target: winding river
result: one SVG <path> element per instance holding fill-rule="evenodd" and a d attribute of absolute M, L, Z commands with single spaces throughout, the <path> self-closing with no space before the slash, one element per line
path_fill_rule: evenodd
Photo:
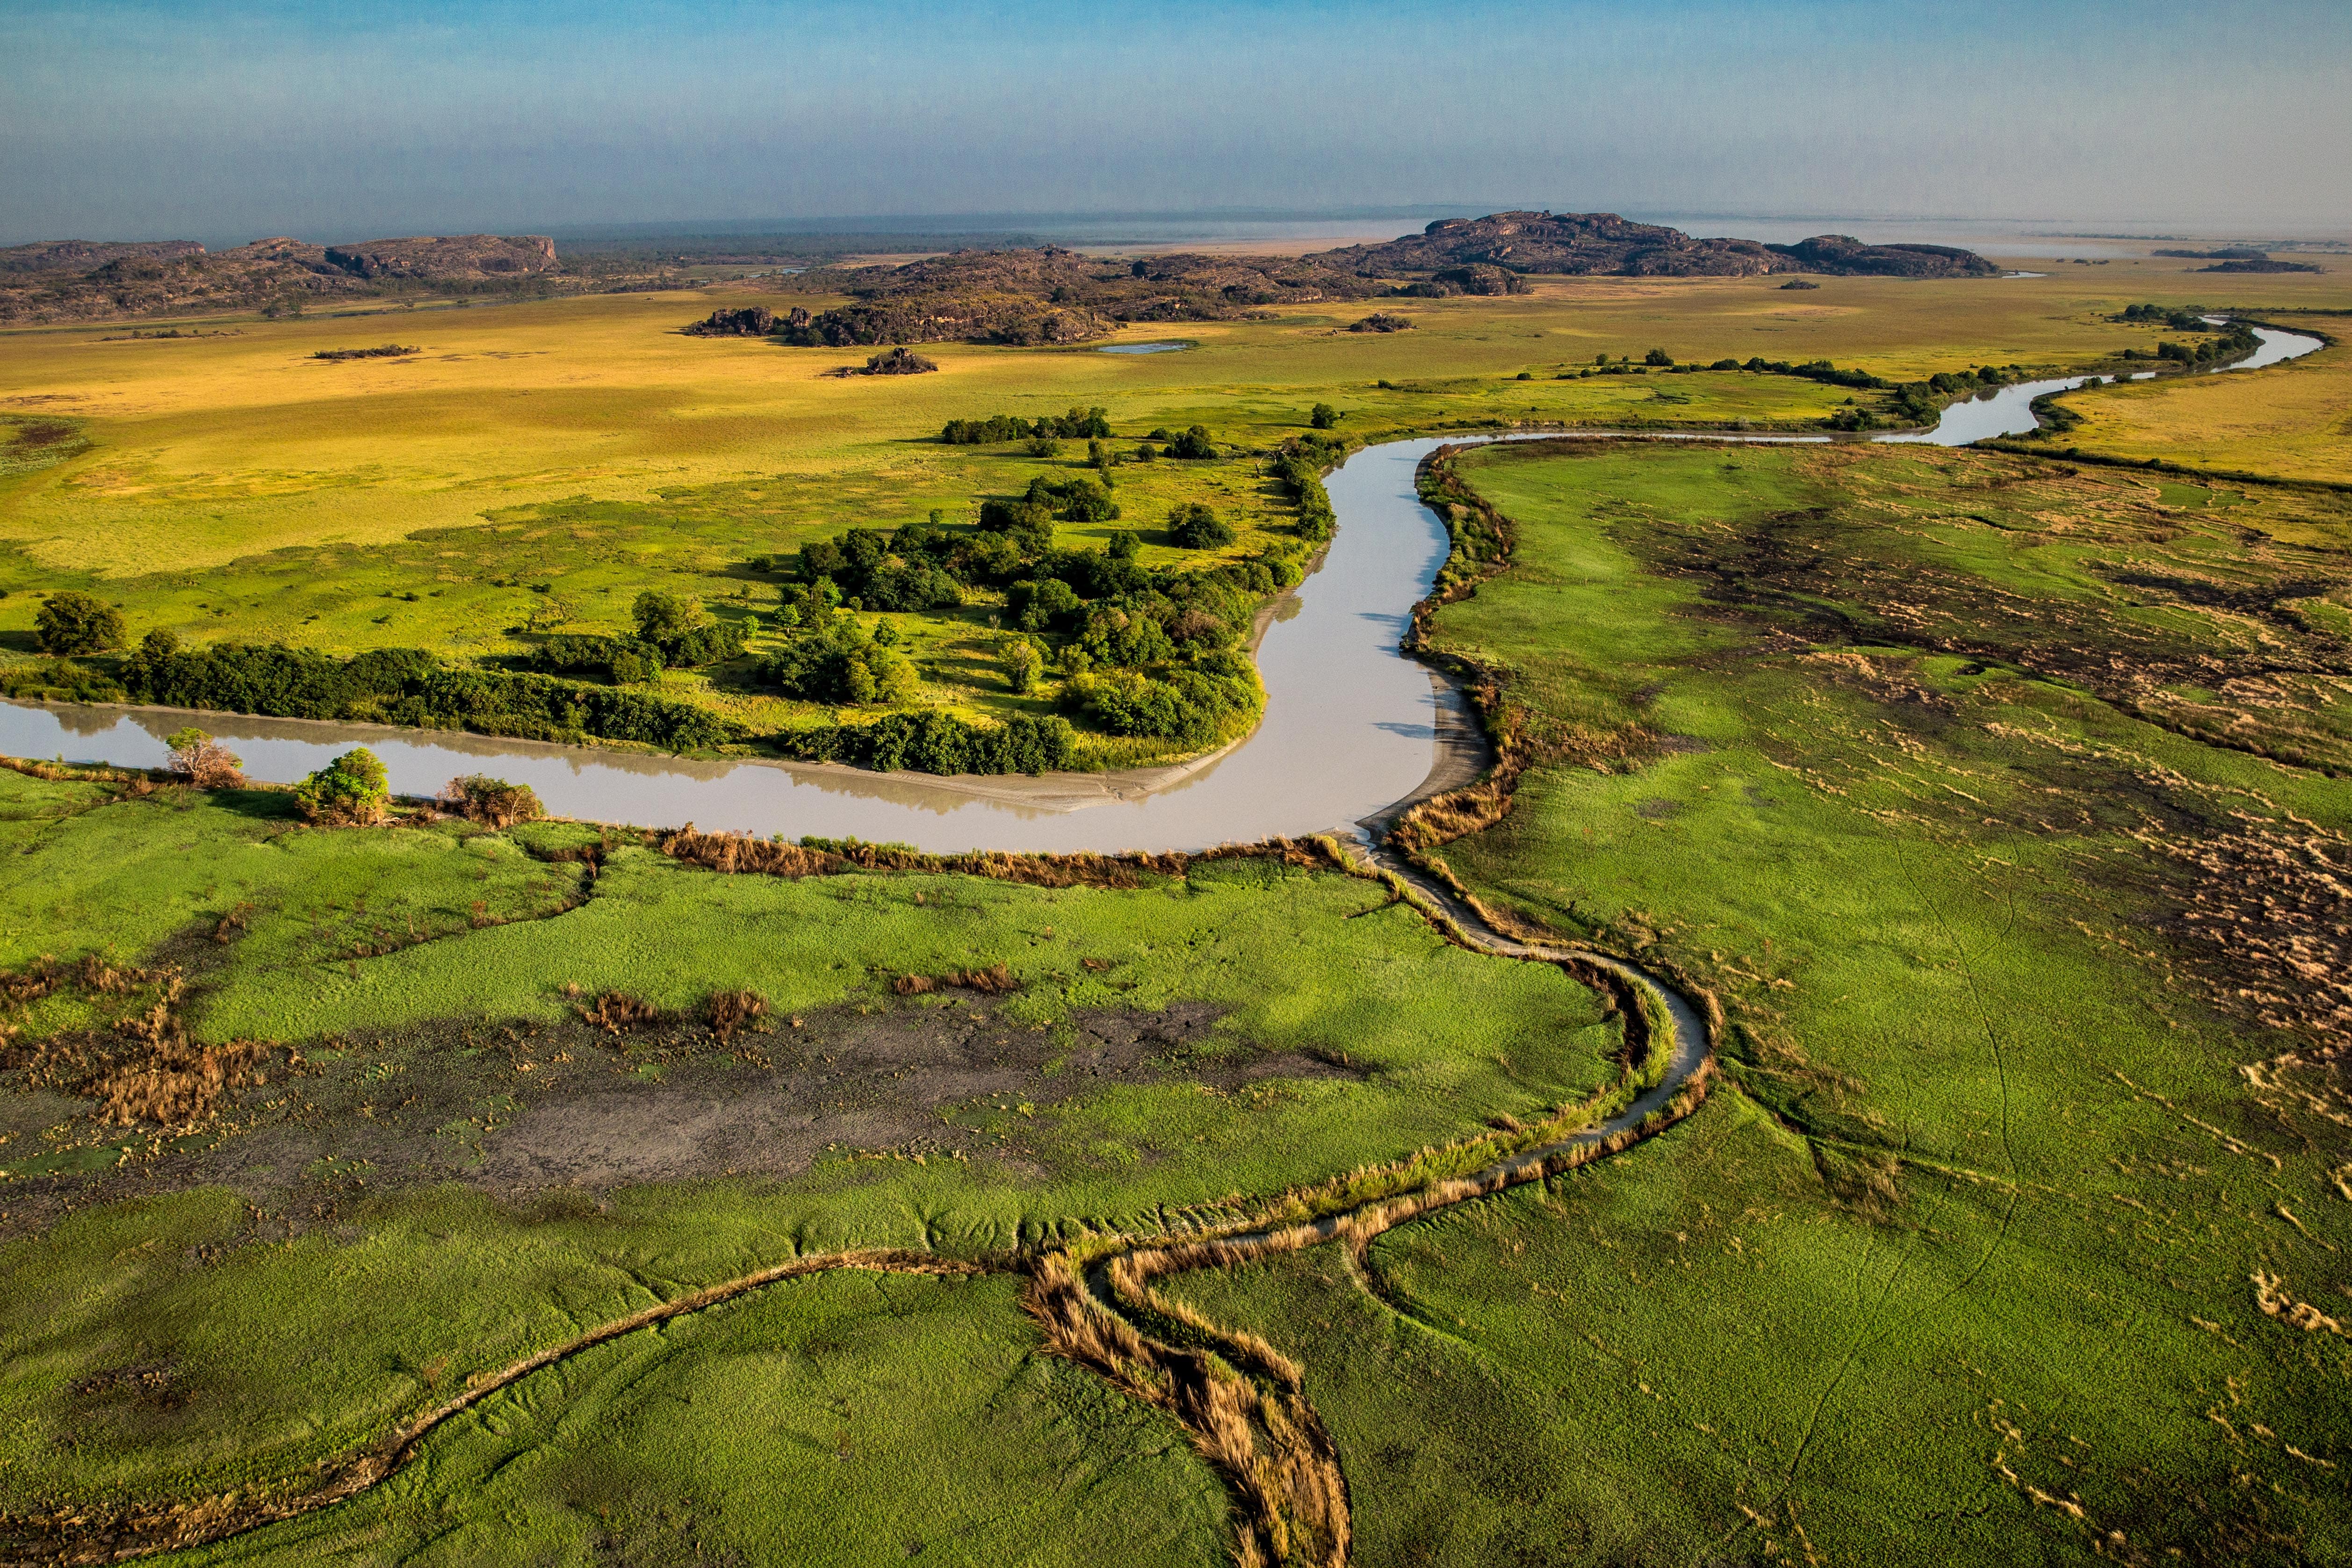
<path fill-rule="evenodd" d="M 232 745 L 256 779 L 296 780 L 354 744 L 368 744 L 385 763 L 394 791 L 425 796 L 456 775 L 485 771 L 532 785 L 551 813 L 590 820 L 898 842 L 936 852 L 1185 849 L 1370 824 L 1403 800 L 1468 780 L 1479 763 L 1481 742 L 1456 692 L 1398 648 L 1412 605 L 1424 595 L 1448 550 L 1444 528 L 1415 495 L 1416 467 L 1439 438 L 1391 442 L 1358 452 L 1326 480 L 1340 527 L 1320 569 L 1276 603 L 1256 654 L 1268 697 L 1264 722 L 1244 742 L 1193 765 L 1113 773 L 957 779 L 763 761 L 702 762 L 438 731 L 113 706 L 0 704 L 0 753 L 153 767 L 167 760 L 163 737 L 194 721 Z M 1954 445 L 2033 429 L 2032 398 L 2082 384 L 2077 377 L 2008 386 L 1948 408 L 1934 431 L 1879 438 Z M 2259 328 L 2260 350 L 2223 370 L 2258 368 L 2315 351 L 2320 339 Z M 1754 437 L 1760 442 L 1826 438 Z"/>

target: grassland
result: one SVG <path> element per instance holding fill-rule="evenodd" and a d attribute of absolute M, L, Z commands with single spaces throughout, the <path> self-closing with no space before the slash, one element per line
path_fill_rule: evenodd
<path fill-rule="evenodd" d="M 2323 331 L 2336 344 L 2290 373 L 2279 366 L 2173 387 L 2123 384 L 2070 395 L 2065 405 L 2084 417 L 2084 425 L 2066 433 L 2064 444 L 2103 457 L 2145 461 L 2148 459 L 2222 472 L 2250 472 L 2291 479 L 2352 485 L 2352 317 L 2315 314 L 2281 315 L 2278 325 Z"/>
<path fill-rule="evenodd" d="M 1439 645 L 1495 668 L 1530 759 L 1508 816 L 1439 853 L 1491 905 L 1685 975 L 1724 1000 L 1728 1085 L 1676 1133 L 1583 1173 L 1390 1233 L 1356 1263 L 1309 1256 L 1180 1282 L 1187 1300 L 1297 1354 L 1350 1468 L 1360 1563 L 1642 1560 L 2321 1562 L 2345 1553 L 2347 1246 L 2343 870 L 2352 812 L 2342 752 L 2352 660 L 2330 614 L 2298 617 L 2294 584 L 2343 577 L 2341 503 L 2255 486 L 2221 495 L 2105 470 L 1957 452 L 1607 449 L 1481 454 L 1462 472 L 1518 527 L 1515 565 L 1436 617 Z"/>
<path fill-rule="evenodd" d="M 448 823 L 340 834 L 301 827 L 275 793 L 137 793 L 5 773 L 10 972 L 92 956 L 142 975 L 58 987 L 12 1010 L 5 1185 L 0 1515 L 30 1515 L 279 1490 L 491 1367 L 658 1299 L 798 1255 L 869 1246 L 982 1258 L 1058 1236 L 1160 1226 L 1581 1100 L 1611 1077 L 1619 1020 L 1554 969 L 1486 960 L 1448 946 L 1376 881 L 1260 860 L 1209 862 L 1128 889 L 1039 887 L 930 874 L 727 878 L 562 825 L 495 835 Z M 680 1487 L 728 1499 L 728 1541 L 758 1540 L 761 1560 L 866 1561 L 911 1537 L 954 1542 L 953 1561 L 1085 1561 L 1108 1509 L 1139 1561 L 1198 1562 L 1223 1529 L 1222 1496 L 1174 1427 L 1126 1409 L 1070 1366 L 1045 1363 L 1005 1281 L 881 1280 L 779 1286 L 783 1296 L 616 1343 L 517 1388 L 450 1430 L 460 1447 L 357 1506 L 260 1535 L 236 1553 L 315 1562 L 358 1541 L 403 1540 L 453 1563 L 484 1548 L 475 1488 L 509 1487 L 529 1525 L 507 1547 L 518 1561 L 577 1560 L 613 1531 L 630 1552 L 711 1529 Z M 75 1063 L 164 999 L 196 1043 L 282 1042 L 215 1110 L 181 1130 L 108 1127 L 75 1091 Z M 833 1489 L 781 1484 L 757 1456 L 789 1431 L 814 1433 L 808 1462 L 840 1485 L 926 1453 L 940 1477 L 845 1517 Z M 709 993 L 741 988 L 769 1001 L 762 1026 L 723 1044 L 698 1024 Z M 580 1015 L 622 986 L 670 1021 L 611 1034 Z M 660 1424 L 698 1399 L 734 1434 L 688 1457 Z M 1014 992 L 906 991 L 899 981 L 1000 963 Z M 940 1356 L 962 1391 L 927 1401 L 887 1395 Z M 442 1540 L 449 1508 L 479 1523 Z M 956 1459 L 996 1447 L 1009 1468 Z M 635 1459 L 609 1440 L 639 1429 Z"/>
<path fill-rule="evenodd" d="M 2064 277 L 1956 282 L 1837 279 L 1798 295 L 1762 280 L 1552 280 L 1525 297 L 1393 302 L 1417 327 L 1393 335 L 1347 333 L 1357 310 L 1125 333 L 1192 342 L 1188 353 L 1139 356 L 940 345 L 939 375 L 832 379 L 842 353 L 679 334 L 710 307 L 771 299 L 730 289 L 318 320 L 233 322 L 233 336 L 132 340 L 95 329 L 0 333 L 0 415 L 66 432 L 37 447 L 11 447 L 0 489 L 0 648 L 28 655 L 36 592 L 80 587 L 121 605 L 134 637 L 160 625 L 201 640 L 277 641 L 338 653 L 418 645 L 465 661 L 520 654 L 537 630 L 624 630 L 635 592 L 648 585 L 690 590 L 730 615 L 772 611 L 780 587 L 748 563 L 845 530 L 968 516 L 978 500 L 1076 464 L 928 441 L 947 418 L 1105 405 L 1125 449 L 1153 429 L 1204 423 L 1237 455 L 1218 463 L 1118 468 L 1119 524 L 1065 528 L 1061 543 L 1097 546 L 1111 527 L 1142 527 L 1147 566 L 1182 558 L 1156 531 L 1177 502 L 1202 500 L 1242 529 L 1229 556 L 1258 551 L 1288 519 L 1253 455 L 1301 430 L 1313 403 L 1330 402 L 1352 439 L 1480 424 L 1811 426 L 1847 400 L 1843 390 L 1790 378 L 1738 374 L 1557 379 L 1593 361 L 1662 347 L 1681 360 L 1832 358 L 1897 379 L 1990 363 L 2052 369 L 2095 363 L 2151 335 L 2105 319 L 2127 300 L 2211 300 L 2210 283 L 2163 264 L 2132 264 Z M 929 701 L 975 715 L 1020 710 L 997 671 L 986 596 L 959 616 L 902 616 Z M 824 712 L 748 688 L 736 673 L 667 675 L 667 692 L 714 705 L 759 731 L 821 720 Z M 399 359 L 321 363 L 316 351 L 380 341 L 389 331 L 425 352 Z M 2245 279 L 2284 300 L 2334 298 L 2322 279 Z"/>
<path fill-rule="evenodd" d="M 2352 1553 L 2347 1096 L 2352 643 L 2344 502 L 2332 493 L 1973 452 L 1597 446 L 1484 454 L 1459 470 L 1516 528 L 1512 565 L 1433 618 L 1435 647 L 1490 668 L 1521 769 L 1510 814 L 1436 853 L 1501 918 L 1625 953 L 1722 1001 L 1725 1087 L 1672 1133 L 1594 1166 L 1343 1244 L 1159 1281 L 1167 1299 L 1289 1361 L 1345 1471 L 1357 1563 L 2319 1561 Z M 0 1523 L 286 1496 L 404 1420 L 533 1351 L 779 1260 L 880 1247 L 975 1264 L 1239 1219 L 1278 1193 L 1465 1139 L 1482 1149 L 1612 1080 L 1625 1020 L 1556 971 L 1465 953 L 1374 881 L 1280 859 L 1206 860 L 1106 886 L 1042 887 L 930 871 L 726 877 L 578 825 L 310 829 L 274 791 L 192 792 L 0 772 Z M 31 618 L 15 585 L 98 584 L 134 622 L 344 649 L 395 641 L 488 653 L 532 605 L 564 599 L 584 626 L 648 577 L 757 604 L 746 556 L 1018 488 L 1038 462 L 919 440 L 947 416 L 1105 404 L 1121 432 L 1195 422 L 1263 446 L 1326 398 L 1359 438 L 1454 422 L 1816 419 L 1830 390 L 1781 377 L 1549 379 L 1601 352 L 1834 359 L 1898 376 L 1975 363 L 2080 364 L 2150 336 L 2105 319 L 2131 299 L 2221 304 L 2206 279 L 2153 265 L 1982 284 L 1559 283 L 1505 300 L 1413 303 L 1415 332 L 1371 339 L 1305 319 L 1190 327 L 1193 352 L 1142 358 L 947 348 L 938 377 L 825 382 L 824 353 L 672 336 L 708 300 L 595 300 L 404 319 L 436 382 L 421 390 L 279 375 L 348 326 L 269 322 L 223 342 L 0 338 L 12 412 L 94 378 L 71 355 L 234 350 L 243 377 L 158 370 L 0 479 L 15 633 Z M 1007 1272 L 949 1279 L 872 1270 L 798 1279 L 610 1341 L 516 1382 L 436 1429 L 389 1482 L 182 1561 L 1202 1563 L 1233 1551 L 1232 1494 L 1194 1429 L 1049 1353 Z M 187 1045 L 233 1065 L 209 1110 L 173 1124 L 107 1122 L 101 1060 L 153 1037 L 156 1004 Z M 79 484 L 137 450 L 160 486 L 251 479 L 260 428 L 296 473 L 306 426 L 341 430 L 337 482 L 206 503 Z M 1220 509 L 1279 521 L 1245 460 L 1118 474 L 1150 507 L 1222 484 Z M 2279 308 L 2328 300 L 2329 279 L 2228 279 Z M 100 568 L 123 529 L 185 569 Z M 743 991 L 769 1012 L 722 1038 L 711 999 Z M 2159 400 L 2323 372 L 2303 369 L 2168 384 Z M 551 411 L 523 443 L 500 387 Z M 406 418 L 445 466 L 402 468 Z"/>

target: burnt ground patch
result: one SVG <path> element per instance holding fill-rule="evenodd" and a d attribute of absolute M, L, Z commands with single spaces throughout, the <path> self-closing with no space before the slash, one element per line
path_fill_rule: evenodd
<path fill-rule="evenodd" d="M 598 1024 L 587 1006 L 559 1021 L 438 1022 L 369 1037 L 328 1037 L 282 1051 L 261 1083 L 224 1102 L 212 1124 L 182 1138 L 159 1137 L 89 1169 L 19 1178 L 0 1197 L 0 1237 L 44 1228 L 68 1210 L 205 1184 L 240 1192 L 276 1235 L 340 1223 L 344 1207 L 365 1194 L 456 1182 L 514 1201 L 555 1189 L 595 1194 L 630 1184 L 739 1175 L 792 1176 L 829 1153 L 997 1160 L 1026 1172 L 1043 1169 L 1034 1139 L 1057 1107 L 1116 1085 L 1184 1080 L 1225 1091 L 1264 1079 L 1360 1077 L 1349 1068 L 1295 1052 L 1264 1052 L 1215 1029 L 1221 1009 L 1182 1002 L 1156 1012 L 1081 1009 L 1051 1028 L 1004 1018 L 992 997 L 952 995 L 769 1018 L 722 1041 L 702 1016 L 659 1016 L 620 1029 Z M 81 1108 L 59 1094 L 22 1092 L 0 1096 L 0 1119 L 21 1136 L 65 1121 Z"/>

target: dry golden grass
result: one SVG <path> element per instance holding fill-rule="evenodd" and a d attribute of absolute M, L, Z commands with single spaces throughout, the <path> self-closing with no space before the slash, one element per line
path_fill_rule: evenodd
<path fill-rule="evenodd" d="M 2309 325 L 2336 341 L 2313 356 L 2266 369 L 2099 389 L 2067 400 L 2086 422 L 2063 439 L 2088 453 L 2137 459 L 2154 458 L 2200 468 L 2297 479 L 2352 483 L 2352 312 L 2343 316 L 2281 317 L 2281 326 Z"/>

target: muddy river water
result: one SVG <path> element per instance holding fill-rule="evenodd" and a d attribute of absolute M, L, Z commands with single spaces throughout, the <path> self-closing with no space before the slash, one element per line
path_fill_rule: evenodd
<path fill-rule="evenodd" d="M 1192 766 L 1111 773 L 955 779 L 762 761 L 704 762 L 428 731 L 112 706 L 0 703 L 0 753 L 153 767 L 167 760 L 163 737 L 194 721 L 227 742 L 258 780 L 297 780 L 356 743 L 383 758 L 396 793 L 428 795 L 455 775 L 484 771 L 531 785 L 554 815 L 622 823 L 903 842 L 931 851 L 1177 849 L 1339 829 L 1376 820 L 1403 798 L 1468 779 L 1482 760 L 1475 727 L 1450 686 L 1398 651 L 1412 605 L 1424 595 L 1448 549 L 1443 527 L 1415 496 L 1414 471 L 1436 438 L 1388 443 L 1356 453 L 1326 480 L 1340 527 L 1319 569 L 1277 604 L 1256 654 L 1268 698 L 1264 721 L 1245 741 Z M 2009 386 L 1948 410 L 1935 431 L 1889 438 L 1953 445 L 2032 429 L 2032 398 L 2079 384 L 2079 379 Z M 2273 363 L 2321 347 L 2320 340 L 2261 328 L 2262 350 L 2230 369 Z"/>

